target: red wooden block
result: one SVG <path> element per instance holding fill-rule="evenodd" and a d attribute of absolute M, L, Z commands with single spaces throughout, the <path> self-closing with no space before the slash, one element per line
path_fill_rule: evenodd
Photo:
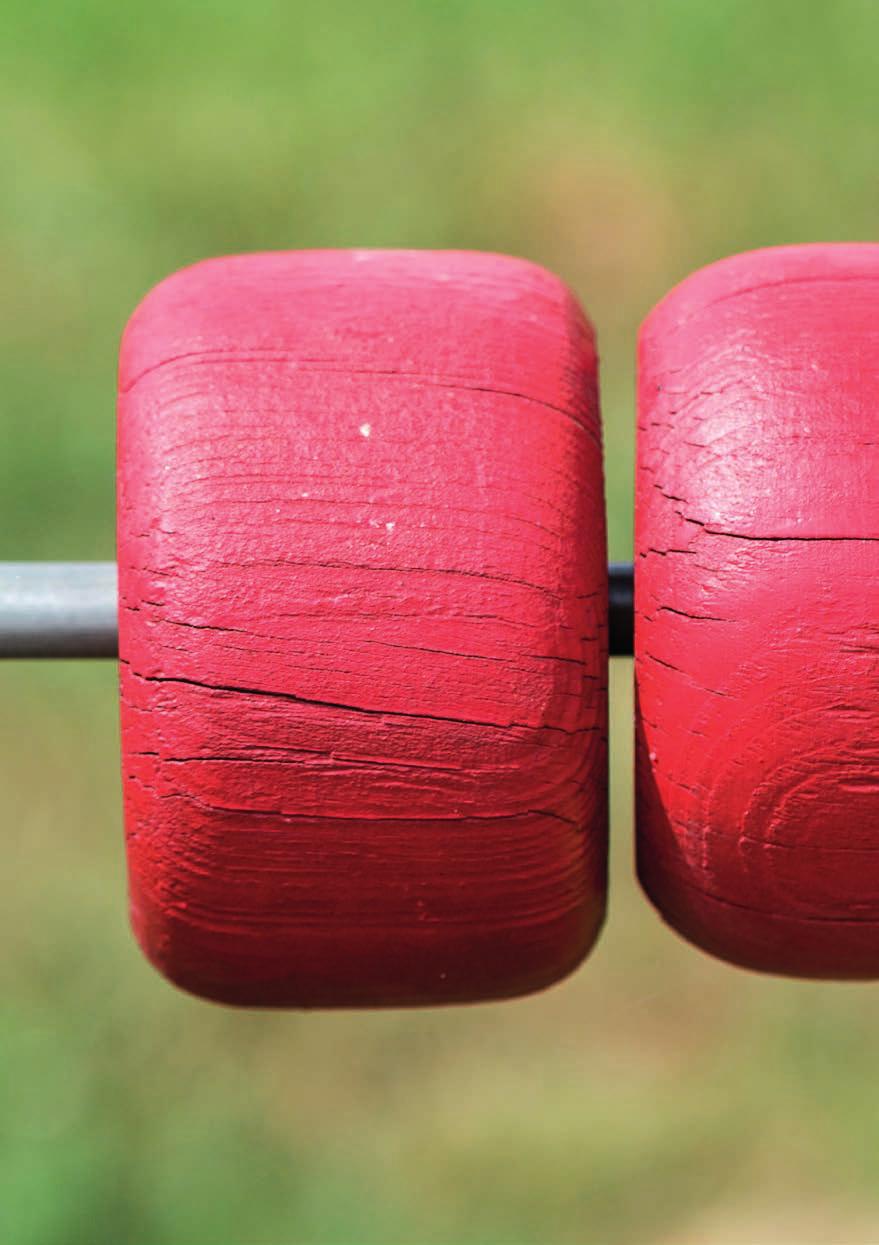
<path fill-rule="evenodd" d="M 540 987 L 570 970 L 588 950 L 602 921 L 605 894 L 606 574 L 600 435 L 593 336 L 568 290 L 547 272 L 521 260 L 466 253 L 306 252 L 253 255 L 206 262 L 172 276 L 149 294 L 127 327 L 122 347 L 119 416 L 119 549 L 123 767 L 133 926 L 147 955 L 173 981 L 198 994 L 232 1003 L 301 1006 L 426 1004 L 510 995 Z"/>
<path fill-rule="evenodd" d="M 879 974 L 879 307 L 879 245 L 790 246 L 741 256 L 713 265 L 683 282 L 649 316 L 640 335 L 639 450 L 637 482 L 636 673 L 638 703 L 638 857 L 643 886 L 668 921 L 703 948 L 745 966 L 794 975 L 868 978 Z"/>

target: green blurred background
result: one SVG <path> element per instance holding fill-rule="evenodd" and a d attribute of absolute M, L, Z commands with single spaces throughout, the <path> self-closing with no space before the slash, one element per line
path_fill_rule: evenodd
<path fill-rule="evenodd" d="M 126 925 L 113 665 L 12 665 L 1 670 L 0 779 L 3 811 L 0 928 L 0 1240 L 14 1244 L 119 1241 L 161 1245 L 519 1243 L 873 1242 L 879 1239 L 879 996 L 874 988 L 766 981 L 711 961 L 665 930 L 636 890 L 631 869 L 630 663 L 613 663 L 613 850 L 610 924 L 590 962 L 571 981 L 527 1001 L 435 1012 L 320 1015 L 238 1013 L 200 1004 L 167 987 L 138 956 Z M 695 267 L 739 249 L 798 240 L 875 238 L 879 221 L 879 4 L 873 2 L 464 0 L 405 3 L 154 0 L 149 6 L 98 0 L 4 0 L 0 12 L 0 438 L 0 558 L 113 557 L 114 350 L 126 316 L 148 287 L 173 269 L 208 255 L 252 249 L 328 246 L 466 247 L 508 251 L 545 263 L 572 283 L 600 328 L 612 555 L 630 555 L 634 339 L 639 320 L 666 289 Z"/>

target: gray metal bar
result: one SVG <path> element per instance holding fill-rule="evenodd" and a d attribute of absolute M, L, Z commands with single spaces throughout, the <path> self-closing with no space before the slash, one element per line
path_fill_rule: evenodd
<path fill-rule="evenodd" d="M 116 657 L 117 653 L 117 576 L 115 563 L 0 562 L 0 658 Z"/>
<path fill-rule="evenodd" d="M 118 653 L 117 613 L 117 575 L 115 563 L 0 562 L 0 658 L 115 658 Z M 609 567 L 609 644 L 611 656 L 633 654 L 633 565 L 618 562 Z"/>
<path fill-rule="evenodd" d="M 632 656 L 634 640 L 634 584 L 633 565 L 629 563 L 610 563 L 608 575 L 609 599 L 609 652 L 611 656 Z"/>

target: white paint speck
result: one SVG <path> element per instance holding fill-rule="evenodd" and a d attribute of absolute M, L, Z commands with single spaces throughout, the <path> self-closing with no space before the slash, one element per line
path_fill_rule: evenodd
<path fill-rule="evenodd" d="M 363 423 L 359 428 L 359 432 L 363 437 L 368 438 L 370 437 L 372 429 L 370 423 Z"/>
<path fill-rule="evenodd" d="M 389 521 L 384 524 L 386 529 L 390 534 L 394 530 L 395 526 L 395 521 Z"/>

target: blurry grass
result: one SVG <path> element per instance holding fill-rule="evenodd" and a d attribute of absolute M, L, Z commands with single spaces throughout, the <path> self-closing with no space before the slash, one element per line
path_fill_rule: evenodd
<path fill-rule="evenodd" d="M 22 1245 L 115 1240 L 167 1243 L 396 1242 L 464 1244 L 873 1241 L 879 1236 L 879 997 L 874 988 L 763 981 L 707 960 L 665 931 L 636 891 L 630 871 L 630 665 L 614 663 L 613 861 L 610 924 L 589 965 L 558 989 L 518 1003 L 435 1012 L 301 1016 L 225 1012 L 174 993 L 140 960 L 126 929 L 113 670 L 108 666 L 5 667 L 0 675 L 0 787 L 4 801 L 0 984 L 0 1239 Z M 635 329 L 652 303 L 691 268 L 737 249 L 793 240 L 875 237 L 879 208 L 875 139 L 879 5 L 851 0 L 829 5 L 692 0 L 625 4 L 488 0 L 368 5 L 162 1 L 147 6 L 7 0 L 0 12 L 0 155 L 5 176 L 0 205 L 1 557 L 112 557 L 114 346 L 130 307 L 166 272 L 210 253 L 335 244 L 479 247 L 527 255 L 559 271 L 581 295 L 600 330 L 612 555 L 627 557 L 631 541 L 632 361 Z"/>

